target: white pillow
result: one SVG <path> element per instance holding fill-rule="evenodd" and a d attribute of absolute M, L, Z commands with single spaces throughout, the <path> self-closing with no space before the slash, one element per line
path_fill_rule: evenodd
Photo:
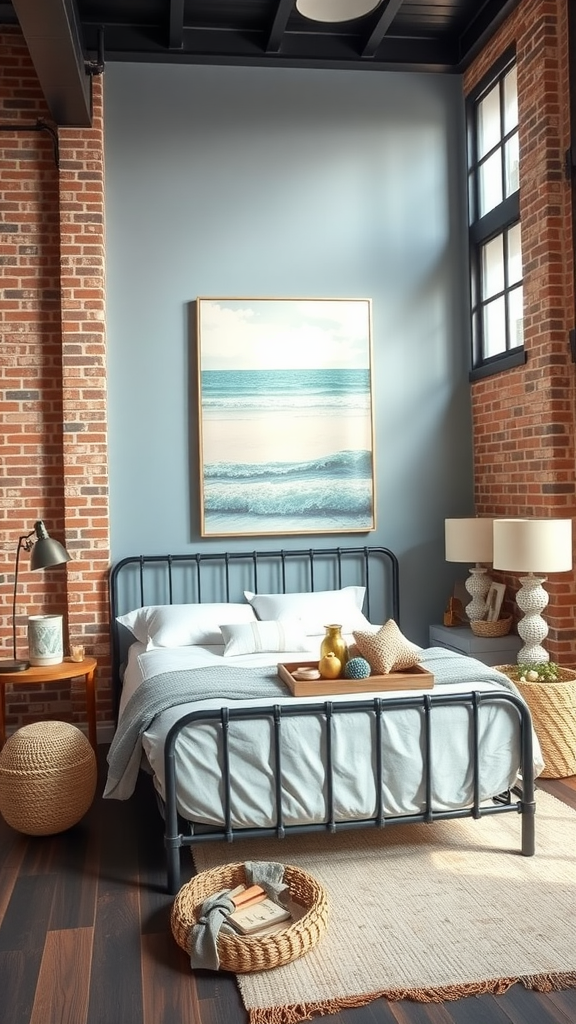
<path fill-rule="evenodd" d="M 128 628 L 139 642 L 146 644 L 148 649 L 156 647 L 180 647 L 198 644 L 213 645 L 222 644 L 222 636 L 219 623 L 237 623 L 257 621 L 252 607 L 243 603 L 206 603 L 204 604 L 179 604 L 143 607 L 118 617 L 117 621 Z"/>
<path fill-rule="evenodd" d="M 223 654 L 225 656 L 250 654 L 264 652 L 278 653 L 283 652 L 297 652 L 310 651 L 310 645 L 299 621 L 287 620 L 281 621 L 255 621 L 250 623 L 236 624 L 222 624 L 221 631 L 226 645 Z"/>
<path fill-rule="evenodd" d="M 306 635 L 323 635 L 326 624 L 340 624 L 344 633 L 370 628 L 370 624 L 361 611 L 365 594 L 365 587 L 357 586 L 349 586 L 336 591 L 321 591 L 305 593 L 283 594 L 254 594 L 248 591 L 243 592 L 260 620 L 271 620 L 300 619 Z"/>

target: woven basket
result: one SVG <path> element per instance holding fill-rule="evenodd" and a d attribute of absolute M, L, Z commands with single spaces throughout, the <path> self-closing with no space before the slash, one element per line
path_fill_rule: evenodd
<path fill-rule="evenodd" d="M 29 835 L 49 835 L 66 830 L 79 821 L 91 805 L 96 788 L 97 770 L 95 754 L 86 736 L 72 724 L 56 721 L 48 721 L 23 726 L 8 739 L 0 753 L 0 813 L 12 828 Z"/>
<path fill-rule="evenodd" d="M 515 667 L 503 665 L 495 667 L 511 677 L 530 710 L 535 731 L 541 746 L 545 767 L 541 774 L 541 778 L 565 778 L 576 774 L 576 670 L 559 668 L 562 678 L 556 682 L 521 682 L 516 678 Z"/>
<path fill-rule="evenodd" d="M 470 627 L 475 636 L 491 638 L 506 636 L 510 631 L 512 624 L 512 615 L 502 618 L 496 621 L 491 622 L 484 620 L 471 620 Z"/>
<path fill-rule="evenodd" d="M 285 865 L 284 880 L 289 888 L 291 899 L 307 909 L 298 920 L 272 935 L 263 937 L 234 935 L 220 930 L 217 942 L 220 969 L 237 973 L 266 970 L 286 964 L 305 954 L 319 941 L 327 926 L 328 912 L 327 896 L 319 882 L 306 872 L 294 866 Z M 172 933 L 178 945 L 189 954 L 192 929 L 197 922 L 201 905 L 208 897 L 222 890 L 229 889 L 246 882 L 244 863 L 233 863 L 202 872 L 181 888 L 175 899 L 171 914 Z"/>

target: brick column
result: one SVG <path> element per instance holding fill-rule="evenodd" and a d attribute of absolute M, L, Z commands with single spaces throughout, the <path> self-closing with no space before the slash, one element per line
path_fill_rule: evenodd
<path fill-rule="evenodd" d="M 31 573 L 27 554 L 21 556 L 17 613 L 18 653 L 25 656 L 27 646 L 25 626 L 28 613 L 63 612 L 71 636 L 79 638 L 99 661 L 98 718 L 111 720 L 107 586 L 109 539 L 105 374 L 104 213 L 102 79 L 94 79 L 94 125 L 91 129 L 58 130 L 59 166 L 51 133 L 35 130 L 39 119 L 51 120 L 23 38 L 18 28 L 7 27 L 0 29 L 0 123 L 15 129 L 0 132 L 0 263 L 2 270 L 0 317 L 2 376 L 2 427 L 0 513 L 0 657 L 11 657 L 12 597 L 17 537 L 30 531 L 36 518 L 44 519 L 51 535 L 62 541 L 74 559 L 65 567 Z M 82 688 L 70 698 L 68 683 L 7 694 L 7 722 L 10 731 L 38 717 L 86 722 Z"/>
<path fill-rule="evenodd" d="M 112 704 L 107 679 L 110 660 L 108 616 L 109 516 L 108 499 L 105 288 L 104 137 L 103 128 L 103 78 L 96 75 L 93 80 L 93 124 L 91 129 L 60 129 L 60 266 L 62 377 L 62 421 L 65 530 L 74 561 L 68 567 L 68 620 L 70 636 L 81 642 L 99 661 L 98 717 L 112 720 Z M 82 709 L 81 690 L 78 705 Z"/>

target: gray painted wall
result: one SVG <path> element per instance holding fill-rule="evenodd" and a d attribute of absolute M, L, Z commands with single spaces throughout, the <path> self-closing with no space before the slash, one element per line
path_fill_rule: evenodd
<path fill-rule="evenodd" d="M 204 544 L 208 550 L 252 550 L 255 538 L 202 541 L 199 536 L 197 413 L 192 379 L 195 362 L 192 305 L 197 296 L 262 297 L 371 297 L 373 304 L 373 343 L 377 484 L 377 531 L 367 534 L 264 538 L 262 546 L 276 548 L 372 542 L 393 548 L 401 561 L 402 628 L 416 641 L 426 643 L 428 623 L 439 620 L 454 579 L 466 576 L 465 568 L 444 563 L 443 518 L 472 513 L 473 477 L 468 369 L 468 303 L 463 102 L 459 77 L 385 72 L 120 64 L 107 65 L 105 90 L 109 424 L 112 555 L 193 551 Z"/>

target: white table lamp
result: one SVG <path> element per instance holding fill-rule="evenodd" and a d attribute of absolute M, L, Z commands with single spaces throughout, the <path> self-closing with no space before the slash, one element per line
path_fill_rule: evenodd
<path fill-rule="evenodd" d="M 486 598 L 491 582 L 485 563 L 491 563 L 493 552 L 493 518 L 457 518 L 445 520 L 445 557 L 447 561 L 474 564 L 469 570 L 470 574 L 464 586 L 473 599 L 466 607 L 466 613 L 470 621 L 481 619 L 484 615 Z"/>
<path fill-rule="evenodd" d="M 549 654 L 542 645 L 548 633 L 548 625 L 541 615 L 548 603 L 548 594 L 542 585 L 547 579 L 541 573 L 563 572 L 572 570 L 572 519 L 496 519 L 494 523 L 494 551 L 493 564 L 495 569 L 517 573 L 522 572 L 528 574 L 520 577 L 521 587 L 516 596 L 516 602 L 524 614 L 518 624 L 518 632 L 524 643 L 517 657 L 518 663 L 540 663 L 549 661 Z"/>

